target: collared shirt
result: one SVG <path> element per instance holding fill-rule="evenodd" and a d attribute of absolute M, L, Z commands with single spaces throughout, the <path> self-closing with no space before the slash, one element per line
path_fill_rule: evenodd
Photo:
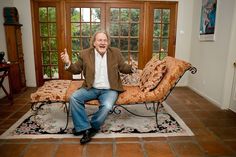
<path fill-rule="evenodd" d="M 95 53 L 95 77 L 93 85 L 94 88 L 101 89 L 109 89 L 110 87 L 109 80 L 108 80 L 107 63 L 107 51 L 103 56 L 99 54 L 96 50 L 97 49 L 94 49 Z"/>

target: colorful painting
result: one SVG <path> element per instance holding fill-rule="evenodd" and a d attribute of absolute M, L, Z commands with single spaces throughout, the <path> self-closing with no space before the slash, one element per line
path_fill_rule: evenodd
<path fill-rule="evenodd" d="M 204 41 L 211 40 L 215 40 L 215 30 L 216 16 L 217 4 L 217 0 L 202 0 L 201 16 L 200 23 L 200 40 Z"/>

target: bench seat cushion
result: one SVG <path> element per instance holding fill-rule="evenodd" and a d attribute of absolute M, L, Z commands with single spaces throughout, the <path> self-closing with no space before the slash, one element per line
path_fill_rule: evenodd
<path fill-rule="evenodd" d="M 125 92 L 121 93 L 119 96 L 117 102 L 116 100 L 116 104 L 133 104 L 139 102 L 145 102 L 145 96 L 144 92 L 142 92 L 138 86 L 129 86 L 131 85 L 125 86 L 124 84 L 124 88 Z M 67 91 L 66 97 L 66 101 L 69 101 L 69 99 L 71 95 L 74 91 L 82 86 L 82 81 L 72 81 Z M 87 103 L 87 104 L 94 105 L 98 105 L 98 101 L 97 100 L 93 100 L 88 102 Z"/>
<path fill-rule="evenodd" d="M 36 102 L 53 101 L 64 101 L 66 100 L 66 96 L 67 90 L 69 87 L 71 83 L 71 80 L 49 80 L 51 81 L 46 81 L 43 86 L 38 88 L 38 90 L 34 93 L 31 94 L 31 102 Z"/>

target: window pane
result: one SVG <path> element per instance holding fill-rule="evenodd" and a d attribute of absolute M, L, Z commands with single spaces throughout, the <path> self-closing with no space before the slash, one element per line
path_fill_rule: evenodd
<path fill-rule="evenodd" d="M 127 24 L 120 24 L 121 32 L 121 36 L 128 36 L 129 34 L 129 25 Z"/>
<path fill-rule="evenodd" d="M 154 29 L 153 36 L 156 37 L 160 37 L 161 28 L 161 24 L 154 24 Z"/>
<path fill-rule="evenodd" d="M 131 54 L 131 58 L 137 62 L 138 60 L 138 52 L 132 52 Z"/>
<path fill-rule="evenodd" d="M 48 21 L 53 22 L 57 21 L 56 20 L 56 8 L 52 7 L 49 7 L 48 10 Z"/>
<path fill-rule="evenodd" d="M 82 22 L 90 22 L 90 8 L 81 8 L 81 12 Z"/>
<path fill-rule="evenodd" d="M 71 8 L 71 22 L 80 22 L 80 8 Z"/>
<path fill-rule="evenodd" d="M 112 22 L 120 20 L 119 19 L 119 9 L 117 8 L 111 8 L 110 11 L 110 17 Z"/>
<path fill-rule="evenodd" d="M 78 38 L 73 38 L 72 41 L 71 45 L 72 43 L 72 51 L 76 51 L 80 50 L 80 39 Z"/>
<path fill-rule="evenodd" d="M 125 60 L 128 61 L 129 60 L 129 56 L 128 52 L 122 52 L 122 54 Z"/>
<path fill-rule="evenodd" d="M 53 66 L 51 70 L 52 78 L 55 79 L 59 78 L 58 69 L 58 67 L 57 66 Z"/>
<path fill-rule="evenodd" d="M 121 38 L 120 41 L 120 47 L 121 51 L 124 50 L 128 51 L 128 39 L 126 38 Z"/>
<path fill-rule="evenodd" d="M 168 37 L 169 35 L 169 24 L 163 24 L 162 27 L 162 36 L 164 37 Z"/>
<path fill-rule="evenodd" d="M 138 22 L 140 17 L 139 18 L 140 14 L 140 9 L 130 9 L 131 13 L 131 16 L 130 17 L 132 21 L 137 22 Z"/>
<path fill-rule="evenodd" d="M 139 49 L 138 45 L 140 45 L 137 43 L 139 43 L 137 38 L 132 39 L 134 38 L 130 39 L 130 50 L 133 51 L 138 51 L 138 47 Z"/>
<path fill-rule="evenodd" d="M 50 71 L 50 67 L 48 66 L 44 66 L 43 69 L 43 78 L 45 79 L 49 79 L 51 75 Z"/>
<path fill-rule="evenodd" d="M 58 65 L 58 56 L 57 51 L 56 53 L 55 51 L 51 53 L 51 64 Z"/>
<path fill-rule="evenodd" d="M 118 49 L 120 44 L 119 43 L 119 38 L 111 38 L 111 46 L 113 47 L 117 47 Z"/>
<path fill-rule="evenodd" d="M 78 61 L 78 56 L 76 52 L 73 52 L 72 55 L 72 63 L 76 63 L 74 62 Z"/>
<path fill-rule="evenodd" d="M 49 50 L 48 38 L 41 38 L 41 50 Z"/>
<path fill-rule="evenodd" d="M 72 23 L 71 26 L 71 36 L 76 37 L 80 36 L 80 23 Z"/>
<path fill-rule="evenodd" d="M 157 53 L 152 55 L 156 55 L 161 59 L 166 55 L 168 54 L 168 50 L 170 34 L 170 9 L 154 9 L 154 18 L 153 43 L 153 53 Z"/>
<path fill-rule="evenodd" d="M 48 27 L 47 23 L 40 23 L 40 36 L 43 37 L 47 37 L 48 35 Z"/>
<path fill-rule="evenodd" d="M 162 19 L 163 17 L 163 22 L 165 23 L 169 23 L 170 21 L 170 9 L 163 9 L 163 15 Z"/>
<path fill-rule="evenodd" d="M 49 23 L 48 27 L 49 25 L 49 36 L 55 37 L 56 35 L 56 23 Z"/>
<path fill-rule="evenodd" d="M 110 26 L 110 35 L 113 36 L 118 36 L 119 34 L 119 25 L 116 23 L 112 23 Z"/>
<path fill-rule="evenodd" d="M 138 36 L 139 32 L 139 24 L 137 23 L 131 23 L 131 31 L 130 29 L 131 33 L 130 31 L 130 36 Z"/>
<path fill-rule="evenodd" d="M 56 38 L 50 38 L 49 41 L 50 46 L 50 50 L 57 50 L 57 42 Z"/>
<path fill-rule="evenodd" d="M 161 51 L 168 51 L 168 39 L 162 39 L 161 46 L 162 49 L 165 49 Z"/>
<path fill-rule="evenodd" d="M 42 62 L 45 66 L 46 65 L 50 64 L 50 56 L 48 51 L 43 51 L 42 56 L 42 60 L 43 58 Z"/>
<path fill-rule="evenodd" d="M 82 29 L 81 27 L 82 31 L 82 36 L 90 36 L 90 27 L 89 23 L 82 23 Z"/>
<path fill-rule="evenodd" d="M 77 52 L 80 50 L 85 49 L 90 47 L 90 39 L 91 37 L 96 31 L 101 30 L 101 8 L 72 8 L 71 11 L 71 38 L 72 36 L 71 41 L 72 52 Z M 79 15 L 79 14 L 81 14 L 80 18 Z M 72 54 L 72 58 L 73 60 L 73 56 Z M 80 19 L 81 17 L 81 21 Z"/>
<path fill-rule="evenodd" d="M 39 25 L 40 29 L 39 31 L 40 35 L 40 39 L 42 62 L 43 65 L 48 65 L 42 67 L 43 78 L 46 79 L 51 79 L 52 70 L 51 66 L 53 65 L 55 66 L 54 69 L 58 69 L 58 63 L 57 38 L 57 34 L 56 15 L 56 8 L 54 7 L 41 7 L 43 8 L 39 8 Z"/>
<path fill-rule="evenodd" d="M 154 9 L 154 22 L 156 23 L 160 23 L 161 21 L 161 9 Z"/>
<path fill-rule="evenodd" d="M 120 17 L 120 21 L 128 21 L 129 19 L 129 10 L 125 8 L 122 8 L 121 10 Z"/>
<path fill-rule="evenodd" d="M 101 13 L 100 8 L 91 8 L 92 14 L 92 20 L 90 21 L 95 22 L 100 22 L 101 20 Z"/>
<path fill-rule="evenodd" d="M 168 54 L 166 53 L 160 53 L 159 56 L 160 61 L 161 60 L 165 58 Z"/>
<path fill-rule="evenodd" d="M 134 53 L 136 58 L 138 58 L 137 57 L 139 53 L 139 44 L 140 15 L 140 9 L 132 8 L 111 8 L 110 11 L 110 16 L 111 14 L 109 27 L 111 38 L 112 36 L 111 42 L 111 46 L 120 48 L 121 51 L 125 57 L 126 61 L 130 61 L 131 53 Z"/>
<path fill-rule="evenodd" d="M 42 7 L 40 8 L 39 9 L 39 21 L 42 22 L 47 22 L 47 8 Z"/>
<path fill-rule="evenodd" d="M 82 38 L 82 45 L 83 49 L 89 48 L 90 46 L 90 42 L 89 38 Z"/>
<path fill-rule="evenodd" d="M 101 30 L 101 28 L 100 23 L 92 23 L 91 26 L 92 24 L 91 32 L 92 30 L 92 35 L 97 31 Z"/>
<path fill-rule="evenodd" d="M 159 51 L 160 49 L 160 39 L 153 39 L 153 51 Z"/>

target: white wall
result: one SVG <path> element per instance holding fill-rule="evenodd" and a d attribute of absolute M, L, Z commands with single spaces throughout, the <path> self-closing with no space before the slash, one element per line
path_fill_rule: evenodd
<path fill-rule="evenodd" d="M 178 5 L 178 12 L 177 23 L 176 42 L 176 48 L 175 57 L 181 59 L 188 61 L 189 61 L 191 52 L 191 38 L 192 28 L 192 24 L 193 18 L 192 20 L 193 14 L 193 0 L 179 0 Z M 191 75 L 188 71 L 182 78 L 178 84 L 176 85 L 179 86 L 186 86 L 188 81 L 188 76 Z"/>
<path fill-rule="evenodd" d="M 18 9 L 19 15 L 19 22 L 23 25 L 21 31 L 22 29 L 22 37 L 23 47 L 24 57 L 25 69 L 26 81 L 26 85 L 29 87 L 35 87 L 36 85 L 35 66 L 34 58 L 33 43 L 32 26 L 31 13 L 30 0 L 13 0 L 14 4 L 14 6 Z"/>
<path fill-rule="evenodd" d="M 232 24 L 233 20 L 233 16 L 235 8 L 235 0 L 229 0 L 226 1 L 222 0 L 218 0 L 217 12 L 216 25 L 216 41 L 212 42 L 199 42 L 199 31 L 200 25 L 199 27 L 200 20 L 201 0 L 197 0 L 199 1 L 194 1 L 193 18 L 192 32 L 192 38 L 190 62 L 197 67 L 198 71 L 195 75 L 189 77 L 189 85 L 192 89 L 217 105 L 222 108 L 225 106 L 223 102 L 225 93 L 229 91 L 229 87 L 225 85 L 226 77 L 226 73 L 229 63 L 228 57 L 230 53 L 229 46 L 230 48 L 231 34 Z"/>
<path fill-rule="evenodd" d="M 222 108 L 228 108 L 230 103 L 230 99 L 231 93 L 233 89 L 232 88 L 234 73 L 235 67 L 233 65 L 234 62 L 236 62 L 236 28 L 236 3 L 235 1 L 234 8 L 234 13 L 232 23 L 231 37 L 229 45 L 229 53 L 227 57 L 226 73 L 225 75 L 224 90 L 223 101 L 222 106 L 223 104 Z"/>
<path fill-rule="evenodd" d="M 3 23 L 4 25 L 3 9 L 5 7 L 12 7 L 13 5 L 13 0 L 0 0 L 0 51 L 4 51 L 5 53 L 5 57 L 4 57 L 7 61 L 7 50 L 6 46 L 5 33 L 4 27 Z M 6 78 L 3 83 L 4 87 L 9 91 L 9 87 L 8 78 Z M 2 89 L 1 87 L 0 92 L 0 98 L 4 96 L 5 96 L 5 94 L 3 90 Z"/>

